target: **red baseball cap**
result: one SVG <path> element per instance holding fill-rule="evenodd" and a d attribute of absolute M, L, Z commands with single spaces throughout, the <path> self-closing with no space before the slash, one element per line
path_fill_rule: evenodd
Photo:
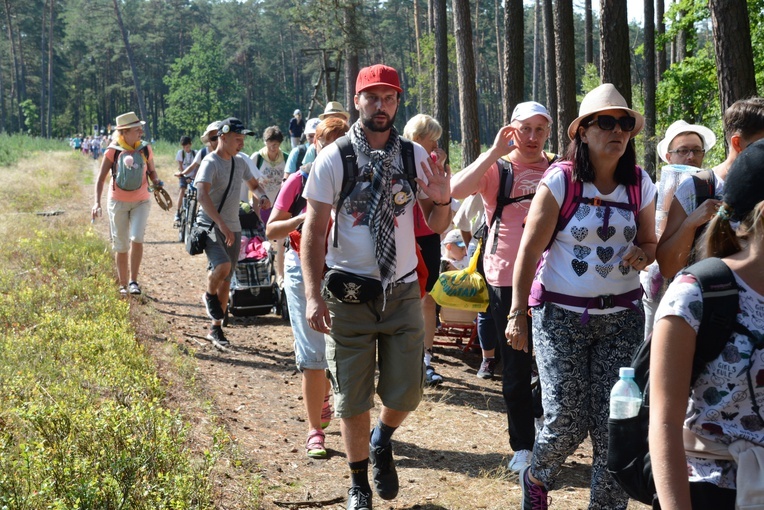
<path fill-rule="evenodd" d="M 399 93 L 403 93 L 397 71 L 393 68 L 382 64 L 379 64 L 361 69 L 357 77 L 356 84 L 356 94 L 359 94 L 365 90 L 375 86 L 387 86 L 393 88 Z"/>

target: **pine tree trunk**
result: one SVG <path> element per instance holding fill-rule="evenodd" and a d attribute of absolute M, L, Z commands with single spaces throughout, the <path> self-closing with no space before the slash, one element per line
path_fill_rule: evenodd
<path fill-rule="evenodd" d="M 709 0 L 709 8 L 711 13 L 717 69 L 717 76 L 719 87 L 722 113 L 737 100 L 756 95 L 756 87 L 754 66 L 750 32 L 750 25 L 746 0 Z"/>
<path fill-rule="evenodd" d="M 504 85 L 502 77 L 503 77 L 505 72 L 504 63 L 503 39 L 502 35 L 504 32 L 502 29 L 502 19 L 500 9 L 500 4 L 501 0 L 494 0 L 495 27 L 497 50 L 497 55 L 499 74 L 499 78 L 498 82 L 499 88 L 499 96 L 502 102 L 502 110 L 503 108 L 506 94 L 505 93 Z M 507 113 L 503 111 L 502 114 L 502 118 L 506 117 Z"/>
<path fill-rule="evenodd" d="M 46 67 L 45 63 L 46 53 L 45 49 L 46 43 L 46 14 L 47 0 L 43 4 L 43 9 L 41 15 L 40 48 L 40 102 L 39 107 L 40 115 L 39 119 L 40 123 L 40 136 L 45 138 L 45 130 L 46 124 L 45 119 L 47 112 L 45 106 L 45 98 L 46 88 L 44 85 L 46 82 Z"/>
<path fill-rule="evenodd" d="M 358 118 L 358 112 L 354 106 L 355 86 L 356 80 L 360 69 L 359 58 L 359 37 L 357 32 L 356 15 L 355 17 L 357 6 L 351 2 L 343 10 L 343 14 L 344 26 L 346 27 L 345 38 L 346 63 L 345 66 L 345 107 L 350 115 L 349 123 L 353 124 Z"/>
<path fill-rule="evenodd" d="M 503 110 L 505 116 L 504 123 L 509 124 L 512 110 L 518 103 L 523 101 L 524 85 L 524 13 L 522 0 L 505 0 L 505 7 L 505 69 L 504 82 L 505 98 Z"/>
<path fill-rule="evenodd" d="M 48 28 L 49 28 L 48 43 L 48 72 L 47 76 L 48 80 L 47 85 L 47 112 L 46 119 L 47 123 L 46 136 L 51 139 L 52 133 L 52 116 L 53 76 L 53 58 L 54 54 L 53 31 L 53 27 L 55 19 L 55 0 L 50 0 L 50 8 L 49 12 L 50 18 Z"/>
<path fill-rule="evenodd" d="M 433 25 L 435 37 L 435 55 L 434 68 L 435 72 L 434 87 L 434 117 L 440 124 L 443 130 L 440 145 L 448 155 L 450 142 L 449 97 L 448 79 L 450 63 L 448 57 L 447 37 L 448 33 L 447 6 L 446 0 L 433 0 Z"/>
<path fill-rule="evenodd" d="M 573 12 L 572 0 L 557 0 L 555 8 L 555 39 L 557 58 L 556 74 L 557 78 L 557 134 L 559 151 L 563 152 L 568 143 L 567 127 L 573 119 L 577 117 L 575 78 L 575 58 Z"/>
<path fill-rule="evenodd" d="M 688 49 L 690 35 L 687 31 L 683 29 L 678 31 L 675 39 L 676 43 L 675 50 L 675 62 L 681 62 L 685 60 L 689 56 Z M 680 10 L 678 14 L 680 20 L 686 16 L 687 12 L 684 10 Z"/>
<path fill-rule="evenodd" d="M 612 83 L 626 100 L 627 104 L 631 105 L 630 49 L 630 42 L 627 15 L 626 3 L 621 0 L 601 0 L 600 14 L 601 12 L 600 30 L 601 52 L 601 79 L 603 83 Z"/>
<path fill-rule="evenodd" d="M 10 47 L 12 64 L 11 69 L 11 109 L 17 109 L 17 130 L 23 129 L 23 117 L 20 105 L 22 100 L 20 93 L 20 71 L 17 54 L 18 53 L 14 36 L 9 0 L 4 0 L 4 4 L 6 17 L 6 28 Z"/>
<path fill-rule="evenodd" d="M 543 19 L 544 29 L 545 71 L 546 106 L 552 117 L 556 119 L 558 114 L 557 91 L 556 57 L 555 42 L 555 33 L 553 9 L 553 0 L 543 0 Z M 549 142 L 551 152 L 562 152 L 558 143 L 558 136 L 550 133 Z"/>
<path fill-rule="evenodd" d="M 420 25 L 419 0 L 413 0 L 414 14 L 415 51 L 416 53 L 417 77 L 417 101 L 418 111 L 423 111 L 423 89 L 419 88 L 422 72 L 422 61 L 420 41 L 421 37 L 420 30 Z"/>
<path fill-rule="evenodd" d="M 540 0 L 536 0 L 534 8 L 534 31 L 533 48 L 532 95 L 533 101 L 539 102 L 539 95 L 541 68 L 542 65 L 541 60 L 541 47 L 542 45 L 541 40 L 542 34 L 540 29 L 541 25 L 541 13 Z"/>
<path fill-rule="evenodd" d="M 657 22 L 656 29 L 656 39 L 660 40 L 665 33 L 664 12 L 664 0 L 655 0 L 656 9 L 655 10 Z M 659 81 L 666 69 L 666 52 L 665 45 L 661 45 L 660 49 L 656 53 L 656 80 Z"/>
<path fill-rule="evenodd" d="M 469 0 L 453 0 L 453 13 L 458 75 L 462 140 L 462 150 L 463 167 L 467 166 L 479 156 L 480 146 L 474 59 L 474 53 L 472 41 Z"/>
<path fill-rule="evenodd" d="M 585 64 L 594 64 L 593 45 L 593 25 L 592 4 L 592 0 L 585 0 L 584 10 L 585 30 L 584 36 L 585 48 Z"/>
<path fill-rule="evenodd" d="M 132 48 L 129 41 L 129 37 L 123 23 L 118 3 L 119 0 L 113 0 L 114 10 L 123 40 L 132 74 L 140 113 L 142 120 L 146 121 L 144 132 L 146 140 L 151 140 L 152 137 L 143 95 L 133 55 Z"/>
<path fill-rule="evenodd" d="M 655 132 L 656 114 L 656 97 L 655 93 L 656 85 L 655 46 L 654 5 L 652 0 L 644 2 L 644 53 L 645 65 L 644 88 L 644 102 L 645 126 L 644 131 L 645 147 L 644 168 L 654 181 L 656 177 L 656 154 L 655 150 L 656 144 Z"/>

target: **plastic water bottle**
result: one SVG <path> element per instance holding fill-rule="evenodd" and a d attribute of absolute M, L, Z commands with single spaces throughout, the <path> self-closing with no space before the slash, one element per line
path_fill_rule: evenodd
<path fill-rule="evenodd" d="M 638 415 L 642 400 L 640 389 L 634 380 L 635 372 L 633 368 L 629 367 L 621 367 L 619 371 L 620 380 L 615 384 L 611 392 L 610 399 L 610 418 L 620 419 L 631 418 Z"/>

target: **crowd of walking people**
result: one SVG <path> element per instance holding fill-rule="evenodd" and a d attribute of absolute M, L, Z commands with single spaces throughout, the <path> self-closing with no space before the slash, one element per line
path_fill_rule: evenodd
<path fill-rule="evenodd" d="M 712 129 L 680 120 L 671 125 L 656 150 L 666 165 L 660 185 L 638 166 L 635 141 L 646 121 L 610 83 L 588 91 L 567 131 L 570 142 L 560 155 L 544 151 L 553 128 L 553 116 L 538 102 L 520 102 L 487 151 L 453 176 L 445 151 L 437 146 L 443 129 L 433 117 L 419 113 L 408 121 L 401 137 L 395 125 L 403 91 L 396 69 L 380 64 L 360 69 L 355 86 L 356 123 L 341 104 L 331 100 L 320 117 L 304 120 L 296 109 L 288 127 L 290 152 L 281 151 L 285 136 L 277 125 L 263 131 L 263 148 L 250 156 L 242 152 L 245 137 L 256 134 L 234 117 L 210 124 L 201 137 L 206 147 L 193 151 L 191 137 L 183 137 L 176 159 L 180 203 L 190 182 L 198 192 L 198 224 L 207 231 L 208 274 L 202 301 L 211 322 L 208 338 L 217 348 L 230 348 L 223 326 L 231 282 L 240 257 L 242 201 L 258 212 L 274 251 L 276 277 L 287 299 L 307 425 L 306 456 L 327 457 L 325 426 L 339 418 L 349 472 L 348 510 L 372 509 L 373 492 L 386 501 L 400 493 L 391 437 L 422 399 L 424 387 L 446 382 L 434 365 L 432 349 L 437 326 L 437 306 L 430 293 L 441 271 L 464 269 L 477 245 L 489 302 L 477 321 L 482 360 L 477 376 L 490 380 L 499 362 L 511 457 L 506 469 L 519 474 L 523 510 L 541 510 L 549 507 L 549 492 L 559 488 L 562 465 L 588 435 L 593 447 L 589 509 L 626 510 L 629 498 L 607 469 L 610 390 L 645 338 L 652 340 L 649 437 L 657 495 L 655 509 L 761 508 L 764 449 L 764 423 L 758 406 L 764 401 L 764 262 L 764 140 L 764 98 L 738 100 L 724 114 L 724 138 L 729 150 L 726 160 L 704 171 L 704 156 L 718 141 Z M 120 293 L 139 294 L 138 274 L 149 207 L 149 185 L 160 186 L 150 146 L 141 140 L 143 122 L 132 112 L 119 116 L 96 181 L 92 218 L 100 216 L 102 191 L 110 171 L 108 208 Z M 737 327 L 720 354 L 694 374 L 692 353 L 698 349 L 704 292 L 692 274 L 693 262 L 716 256 L 733 272 L 740 298 Z M 704 446 L 689 449 L 687 436 Z M 375 393 L 381 405 L 374 421 Z M 538 390 L 532 390 L 537 368 Z M 679 176 L 671 185 L 665 176 Z"/>

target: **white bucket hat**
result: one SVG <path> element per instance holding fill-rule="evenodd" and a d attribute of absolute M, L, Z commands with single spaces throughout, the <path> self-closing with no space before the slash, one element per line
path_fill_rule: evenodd
<path fill-rule="evenodd" d="M 146 124 L 146 122 L 140 120 L 135 113 L 131 111 L 116 117 L 116 127 L 113 128 L 116 130 L 127 129 L 139 126 L 142 126 Z"/>
<path fill-rule="evenodd" d="M 204 132 L 200 138 L 203 143 L 209 143 L 209 134 L 213 131 L 219 130 L 221 122 L 219 121 L 214 121 L 208 125 Z"/>
<path fill-rule="evenodd" d="M 644 116 L 629 107 L 624 98 L 613 85 L 609 83 L 605 83 L 590 91 L 583 99 L 579 111 L 579 116 L 569 125 L 567 133 L 572 141 L 574 139 L 580 123 L 585 118 L 599 112 L 609 110 L 623 110 L 627 112 L 636 119 L 635 128 L 630 133 L 630 137 L 634 139 L 644 126 Z"/>
<path fill-rule="evenodd" d="M 694 133 L 700 136 L 703 143 L 703 147 L 705 151 L 710 150 L 715 144 L 717 139 L 712 130 L 704 126 L 686 123 L 684 120 L 678 120 L 669 126 L 663 139 L 658 144 L 656 148 L 657 153 L 664 162 L 669 163 L 668 159 L 666 158 L 670 145 L 674 138 L 683 133 Z"/>

